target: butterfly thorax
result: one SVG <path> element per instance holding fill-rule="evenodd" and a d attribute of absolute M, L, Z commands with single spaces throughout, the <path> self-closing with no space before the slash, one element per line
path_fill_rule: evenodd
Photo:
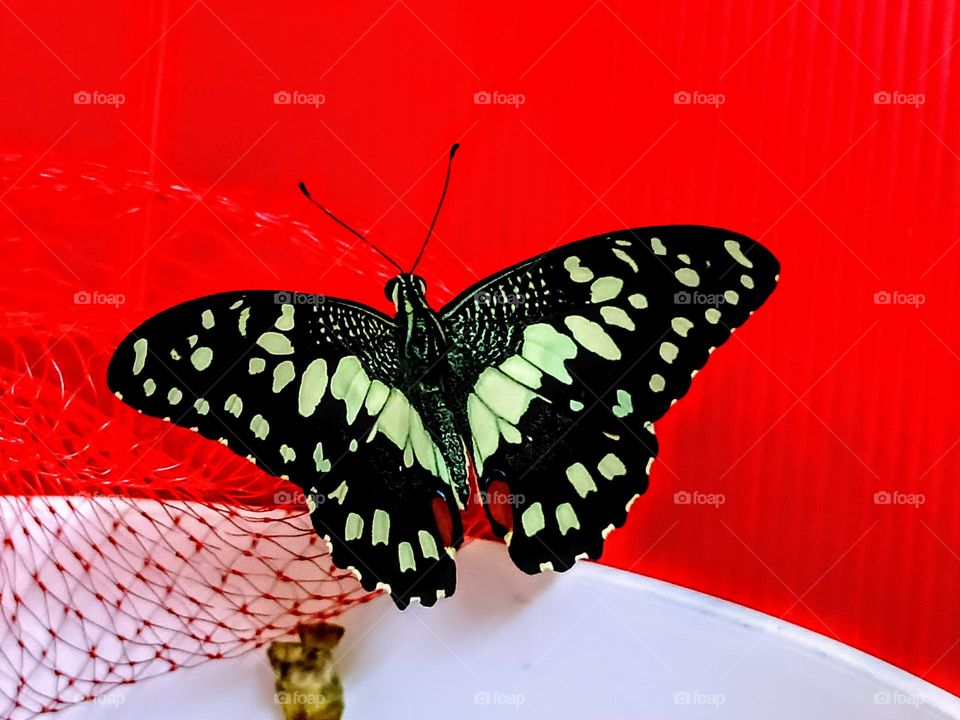
<path fill-rule="evenodd" d="M 427 304 L 424 281 L 417 276 L 404 274 L 390 280 L 384 290 L 396 307 L 395 323 L 404 384 L 413 401 L 423 415 L 424 423 L 441 452 L 447 465 L 458 504 L 462 507 L 467 495 L 467 478 L 463 456 L 462 428 L 458 428 L 453 410 L 445 400 L 448 366 L 446 361 L 449 345 L 438 314 Z"/>

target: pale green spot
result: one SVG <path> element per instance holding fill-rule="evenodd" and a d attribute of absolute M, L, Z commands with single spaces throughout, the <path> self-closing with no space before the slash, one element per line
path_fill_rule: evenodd
<path fill-rule="evenodd" d="M 374 511 L 372 526 L 372 545 L 385 544 L 389 544 L 390 517 L 388 513 L 380 508 Z"/>
<path fill-rule="evenodd" d="M 243 404 L 242 400 L 237 394 L 231 394 L 226 401 L 224 406 L 224 410 L 238 418 L 242 414 Z"/>
<path fill-rule="evenodd" d="M 699 274 L 694 270 L 690 268 L 681 268 L 675 272 L 675 276 L 679 282 L 688 287 L 697 287 L 700 282 Z"/>
<path fill-rule="evenodd" d="M 348 487 L 345 481 L 342 481 L 336 489 L 327 495 L 328 499 L 335 500 L 342 506 L 348 491 Z"/>
<path fill-rule="evenodd" d="M 632 331 L 636 328 L 634 323 L 623 309 L 613 306 L 604 306 L 599 310 L 604 321 L 609 325 L 620 327 L 629 331 Z"/>
<path fill-rule="evenodd" d="M 411 467 L 415 458 L 423 468 L 439 478 L 445 470 L 441 462 L 438 466 L 436 448 L 418 413 L 398 390 L 392 392 L 380 415 L 374 430 L 381 429 L 404 453 L 404 461 L 407 467 Z"/>
<path fill-rule="evenodd" d="M 181 358 L 181 356 L 177 350 L 173 349 L 170 352 L 170 356 L 172 360 L 179 361 Z"/>
<path fill-rule="evenodd" d="M 631 295 L 627 298 L 632 307 L 639 309 L 644 309 L 648 307 L 648 303 L 647 299 L 642 293 L 636 293 Z"/>
<path fill-rule="evenodd" d="M 386 402 L 378 417 L 373 434 L 380 431 L 401 450 L 406 446 L 406 442 L 410 432 L 411 416 L 411 409 L 404 395 L 398 390 L 392 389 Z"/>
<path fill-rule="evenodd" d="M 520 356 L 515 355 L 510 357 L 499 366 L 501 371 L 514 380 L 530 388 L 539 388 L 542 381 L 542 372 L 535 366 L 527 360 Z"/>
<path fill-rule="evenodd" d="M 266 366 L 265 360 L 261 358 L 251 358 L 248 363 L 248 371 L 250 375 L 258 374 L 264 371 Z"/>
<path fill-rule="evenodd" d="M 527 327 L 524 331 L 524 343 L 522 347 L 522 354 L 525 359 L 547 374 L 566 384 L 572 384 L 572 379 L 565 367 L 565 361 L 575 357 L 578 351 L 577 346 L 570 337 L 560 333 L 550 325 L 542 323 L 536 323 Z"/>
<path fill-rule="evenodd" d="M 682 262 L 686 264 L 690 264 L 691 260 L 689 256 L 689 255 L 682 253 L 677 255 L 678 259 Z"/>
<path fill-rule="evenodd" d="M 662 375 L 658 374 L 653 374 L 649 382 L 649 386 L 652 391 L 657 393 L 662 392 L 665 388 L 666 384 L 665 379 Z"/>
<path fill-rule="evenodd" d="M 754 280 L 748 275 L 745 274 L 740 276 L 740 281 L 743 286 L 748 289 L 752 289 L 755 287 Z"/>
<path fill-rule="evenodd" d="M 280 363 L 274 368 L 272 390 L 274 393 L 278 393 L 294 379 L 295 375 L 295 368 L 292 361 L 287 360 Z"/>
<path fill-rule="evenodd" d="M 351 541 L 359 539 L 362 535 L 364 523 L 362 517 L 356 513 L 350 512 L 347 517 L 345 527 L 345 541 Z"/>
<path fill-rule="evenodd" d="M 674 344 L 670 342 L 664 342 L 660 345 L 659 352 L 661 358 L 668 363 L 673 363 L 677 357 L 680 349 Z"/>
<path fill-rule="evenodd" d="M 177 388 L 171 388 L 168 393 L 167 398 L 168 402 L 172 405 L 176 405 L 183 399 L 183 394 L 181 390 Z"/>
<path fill-rule="evenodd" d="M 622 475 L 626 475 L 626 468 L 621 459 L 612 453 L 607 453 L 598 465 L 598 469 L 602 476 L 609 480 Z"/>
<path fill-rule="evenodd" d="M 200 398 L 195 401 L 194 406 L 193 406 L 196 412 L 200 415 L 206 415 L 209 411 L 210 405 L 208 401 L 204 399 Z"/>
<path fill-rule="evenodd" d="M 331 462 L 327 459 L 324 458 L 322 442 L 318 442 L 315 447 L 313 458 L 315 465 L 317 471 L 325 473 L 330 471 L 331 467 Z"/>
<path fill-rule="evenodd" d="M 592 271 L 588 268 L 580 266 L 580 257 L 572 256 L 565 259 L 563 265 L 570 275 L 572 280 L 579 283 L 588 282 L 593 279 L 594 275 Z"/>
<path fill-rule="evenodd" d="M 211 310 L 208 309 L 203 311 L 201 315 L 201 319 L 202 327 L 209 330 L 214 327 L 215 323 L 213 314 Z"/>
<path fill-rule="evenodd" d="M 581 411 L 584 407 L 583 403 L 577 400 L 571 400 L 569 404 L 572 411 L 577 412 Z"/>
<path fill-rule="evenodd" d="M 141 338 L 134 342 L 133 347 L 135 355 L 132 371 L 134 375 L 138 375 L 144 367 L 148 345 L 148 340 Z"/>
<path fill-rule="evenodd" d="M 564 319 L 564 323 L 571 332 L 575 340 L 585 348 L 606 359 L 614 361 L 622 358 L 621 351 L 614 341 L 604 330 L 601 325 L 582 316 L 574 315 Z"/>
<path fill-rule="evenodd" d="M 652 251 L 657 255 L 667 255 L 667 249 L 659 238 L 654 237 L 650 239 Z"/>
<path fill-rule="evenodd" d="M 591 288 L 591 297 L 590 299 L 592 303 L 602 303 L 614 299 L 621 291 L 623 287 L 623 280 L 619 278 L 611 276 L 605 276 L 599 278 L 592 283 Z"/>
<path fill-rule="evenodd" d="M 287 331 L 294 329 L 294 306 L 289 304 L 285 304 L 281 306 L 281 315 L 275 323 L 275 327 L 280 330 Z"/>
<path fill-rule="evenodd" d="M 402 572 L 416 569 L 416 564 L 412 546 L 409 542 L 404 541 L 398 544 L 398 558 L 400 570 Z"/>
<path fill-rule="evenodd" d="M 566 475 L 568 480 L 581 498 L 585 498 L 591 491 L 597 491 L 597 487 L 595 484 L 589 471 L 583 464 L 578 462 L 568 467 L 566 471 Z"/>
<path fill-rule="evenodd" d="M 328 381 L 327 364 L 324 359 L 315 359 L 306 368 L 301 378 L 298 400 L 298 408 L 301 416 L 308 417 L 312 415 L 320 402 L 326 390 Z"/>
<path fill-rule="evenodd" d="M 721 317 L 720 311 L 714 308 L 709 308 L 711 309 L 706 310 L 705 315 L 707 321 L 712 324 L 716 324 L 720 321 Z"/>
<path fill-rule="evenodd" d="M 741 250 L 739 242 L 734 240 L 728 240 L 723 243 L 726 250 L 731 256 L 735 260 L 742 265 L 748 268 L 753 268 L 753 264 Z"/>
<path fill-rule="evenodd" d="M 580 524 L 576 512 L 570 503 L 563 503 L 558 505 L 555 512 L 557 521 L 561 535 L 565 535 L 572 529 L 580 530 Z"/>
<path fill-rule="evenodd" d="M 296 460 L 296 453 L 294 449 L 290 447 L 285 444 L 282 444 L 279 451 L 284 463 L 292 462 Z"/>
<path fill-rule="evenodd" d="M 350 425 L 354 422 L 365 399 L 370 382 L 360 363 L 359 359 L 354 356 L 347 356 L 340 361 L 336 370 L 330 381 L 330 389 L 332 397 L 344 401 L 347 411 L 347 420 Z"/>
<path fill-rule="evenodd" d="M 616 393 L 617 403 L 612 409 L 613 414 L 620 418 L 630 415 L 633 411 L 632 397 L 629 392 L 619 388 Z"/>
<path fill-rule="evenodd" d="M 434 537 L 426 531 L 422 530 L 417 532 L 422 553 L 425 558 L 432 558 L 439 561 L 439 556 L 437 546 Z"/>
<path fill-rule="evenodd" d="M 739 300 L 739 296 L 737 292 L 732 290 L 728 290 L 724 292 L 724 296 L 725 302 L 731 305 L 736 305 Z"/>
<path fill-rule="evenodd" d="M 261 414 L 256 414 L 251 420 L 250 425 L 250 429 L 258 439 L 266 439 L 269 433 L 269 424 L 267 420 L 263 418 Z"/>
<path fill-rule="evenodd" d="M 638 272 L 638 267 L 636 263 L 630 255 L 624 251 L 614 247 L 613 252 L 616 257 L 626 263 L 634 272 Z"/>
<path fill-rule="evenodd" d="M 527 410 L 531 401 L 537 397 L 535 393 L 506 374 L 495 368 L 487 368 L 480 375 L 474 387 L 475 394 L 498 416 L 506 420 L 512 424 L 517 425 Z"/>
<path fill-rule="evenodd" d="M 157 386 L 155 381 L 151 377 L 143 383 L 144 392 L 147 397 L 151 396 L 155 391 Z"/>
<path fill-rule="evenodd" d="M 385 404 L 389 396 L 389 388 L 378 380 L 373 380 L 370 385 L 364 404 L 366 412 L 371 415 L 377 415 L 381 410 Z"/>
<path fill-rule="evenodd" d="M 247 324 L 250 314 L 250 308 L 244 308 L 240 313 L 238 320 L 238 328 L 241 336 L 246 337 L 246 332 Z"/>
<path fill-rule="evenodd" d="M 236 301 L 232 304 L 229 307 L 230 310 L 234 310 L 238 308 L 242 305 L 243 301 L 243 299 L 241 299 Z"/>
<path fill-rule="evenodd" d="M 190 347 L 190 348 L 194 348 L 197 344 L 199 337 L 198 335 L 192 335 L 188 337 L 188 343 Z"/>
<path fill-rule="evenodd" d="M 499 445 L 500 433 L 496 417 L 475 394 L 471 393 L 468 397 L 467 406 L 468 418 L 478 466 L 478 473 L 482 471 L 482 462 L 496 451 Z"/>
<path fill-rule="evenodd" d="M 356 439 L 351 439 L 351 440 L 348 447 L 351 452 L 356 452 L 358 448 L 358 443 Z"/>
<path fill-rule="evenodd" d="M 257 344 L 268 352 L 274 355 L 288 355 L 293 354 L 294 350 L 290 341 L 286 336 L 272 331 L 269 331 L 262 334 L 257 340 Z"/>
<path fill-rule="evenodd" d="M 208 368 L 212 362 L 213 352 L 211 348 L 202 346 L 195 350 L 191 355 L 191 362 L 198 371 L 202 371 Z"/>
<path fill-rule="evenodd" d="M 526 535 L 532 537 L 538 532 L 544 529 L 545 523 L 541 502 L 535 502 L 523 511 L 521 521 L 523 529 Z"/>
<path fill-rule="evenodd" d="M 676 317 L 672 319 L 671 324 L 673 331 L 682 337 L 686 338 L 689 331 L 694 325 L 689 319 L 682 317 Z"/>

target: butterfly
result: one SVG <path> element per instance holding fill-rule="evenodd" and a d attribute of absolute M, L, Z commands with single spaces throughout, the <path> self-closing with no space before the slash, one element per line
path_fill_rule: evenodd
<path fill-rule="evenodd" d="M 632 503 L 645 491 L 658 446 L 653 424 L 685 393 L 708 358 L 771 294 L 779 277 L 779 263 L 765 247 L 741 234 L 710 227 L 679 225 L 620 230 L 561 246 L 484 279 L 435 312 L 428 304 L 426 282 L 414 273 L 425 251 L 449 185 L 455 144 L 450 153 L 441 199 L 419 253 L 409 272 L 371 243 L 399 271 L 384 287 L 396 310 L 394 317 L 349 300 L 287 291 L 237 291 L 211 295 L 177 305 L 145 321 L 118 346 L 108 368 L 108 387 L 132 408 L 193 430 L 302 488 L 315 530 L 328 543 L 334 564 L 355 573 L 366 590 L 386 589 L 402 610 L 413 600 L 429 606 L 456 590 L 455 554 L 465 538 L 461 515 L 471 497 L 470 464 L 475 471 L 477 490 L 493 532 L 505 541 L 511 559 L 523 572 L 565 571 L 581 558 L 598 559 L 609 532 L 623 525 Z M 366 242 L 370 242 L 314 199 L 301 182 L 303 194 L 333 220 Z"/>

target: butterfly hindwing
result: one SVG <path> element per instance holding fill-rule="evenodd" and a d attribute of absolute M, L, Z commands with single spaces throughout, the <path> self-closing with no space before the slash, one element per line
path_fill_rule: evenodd
<path fill-rule="evenodd" d="M 623 524 L 630 502 L 646 489 L 649 467 L 658 449 L 652 426 L 686 390 L 709 356 L 773 292 L 780 266 L 764 247 L 741 235 L 712 227 L 672 226 L 621 231 L 566 245 L 494 276 L 463 293 L 441 312 L 451 345 L 452 395 L 466 431 L 487 512 L 495 531 L 507 539 L 514 562 L 526 572 L 569 568 L 578 556 L 598 558 L 607 532 Z"/>
<path fill-rule="evenodd" d="M 331 545 L 333 560 L 340 567 L 355 569 L 366 589 L 387 585 L 400 606 L 417 596 L 425 605 L 454 590 L 453 548 L 461 542 L 462 530 L 450 487 L 451 466 L 462 458 L 444 458 L 429 434 L 407 388 L 403 386 L 393 322 L 376 311 L 342 300 L 312 295 L 251 291 L 209 296 L 178 305 L 144 322 L 119 345 L 108 370 L 108 386 L 123 400 L 144 413 L 166 419 L 220 442 L 274 476 L 288 478 L 303 488 L 316 530 Z"/>

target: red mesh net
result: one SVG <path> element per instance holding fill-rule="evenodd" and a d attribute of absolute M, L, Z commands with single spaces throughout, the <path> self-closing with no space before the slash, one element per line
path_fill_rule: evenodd
<path fill-rule="evenodd" d="M 155 310 L 185 299 L 184 289 L 212 292 L 236 286 L 236 278 L 219 279 L 216 258 L 236 254 L 238 238 L 272 247 L 275 254 L 317 253 L 318 240 L 293 219 L 245 211 L 225 198 L 205 199 L 180 186 L 159 187 L 143 175 L 90 164 L 51 168 L 13 155 L 0 158 L 4 195 L 0 209 L 0 241 L 9 264 L 0 297 L 0 519 L 3 528 L 0 552 L 0 716 L 19 720 L 95 697 L 118 685 L 258 647 L 308 621 L 327 619 L 370 597 L 350 575 L 332 567 L 325 545 L 317 540 L 293 485 L 270 477 L 218 445 L 125 408 L 105 387 L 105 367 L 117 340 Z M 149 271 L 161 280 L 145 293 L 143 272 L 120 274 L 162 232 L 162 247 Z M 179 221 L 199 203 L 208 206 L 211 225 L 198 252 L 210 253 L 205 259 L 180 252 L 188 244 L 197 244 L 197 223 Z M 124 258 L 120 237 L 133 232 L 147 239 Z M 143 228 L 146 213 L 152 233 Z"/>

